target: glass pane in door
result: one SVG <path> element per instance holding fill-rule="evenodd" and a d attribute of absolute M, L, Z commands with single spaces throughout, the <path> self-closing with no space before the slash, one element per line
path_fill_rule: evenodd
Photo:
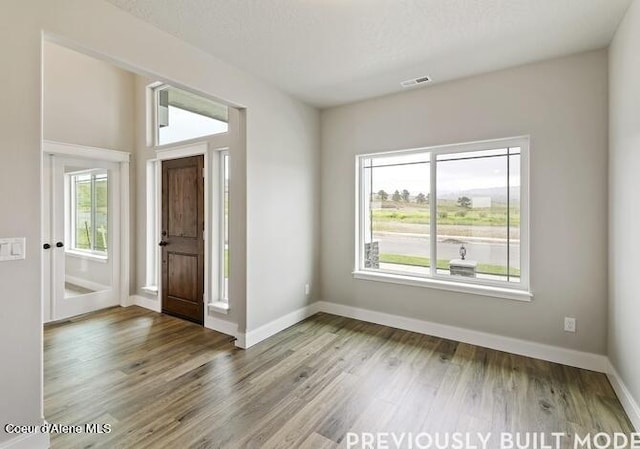
<path fill-rule="evenodd" d="M 68 237 L 65 255 L 65 299 L 112 289 L 112 263 L 109 258 L 109 171 L 105 169 L 91 169 L 78 171 L 72 167 L 66 169 L 65 178 L 65 233 Z"/>

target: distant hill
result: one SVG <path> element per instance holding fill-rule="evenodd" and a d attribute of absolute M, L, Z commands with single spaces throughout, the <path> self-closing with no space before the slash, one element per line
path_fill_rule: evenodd
<path fill-rule="evenodd" d="M 438 197 L 445 199 L 456 200 L 460 197 L 465 196 L 470 198 L 477 197 L 490 197 L 492 202 L 506 204 L 507 200 L 507 188 L 484 188 L 482 189 L 476 189 L 452 192 L 438 192 Z M 519 203 L 519 187 L 510 187 L 510 198 L 513 203 Z"/>

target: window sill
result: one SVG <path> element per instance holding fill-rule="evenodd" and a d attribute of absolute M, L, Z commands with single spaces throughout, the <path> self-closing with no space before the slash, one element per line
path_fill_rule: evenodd
<path fill-rule="evenodd" d="M 215 301 L 208 304 L 208 309 L 210 312 L 214 312 L 224 314 L 228 314 L 229 308 L 229 304 L 228 302 L 220 301 Z"/>
<path fill-rule="evenodd" d="M 146 293 L 154 295 L 158 295 L 158 287 L 156 286 L 144 286 L 146 287 L 142 287 L 141 290 Z"/>
<path fill-rule="evenodd" d="M 95 261 L 101 263 L 108 263 L 108 256 L 99 255 L 87 252 L 74 250 L 66 250 L 65 255 L 82 259 Z"/>
<path fill-rule="evenodd" d="M 508 299 L 526 302 L 530 302 L 534 295 L 528 291 L 481 285 L 458 283 L 460 282 L 452 282 L 436 279 L 421 278 L 385 273 L 379 273 L 363 271 L 355 271 L 352 276 L 356 279 L 392 283 L 404 285 L 423 287 L 451 291 L 472 294 L 487 296 L 497 298 Z"/>

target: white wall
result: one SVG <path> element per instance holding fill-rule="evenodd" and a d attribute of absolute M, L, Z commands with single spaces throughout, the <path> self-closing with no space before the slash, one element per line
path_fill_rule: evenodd
<path fill-rule="evenodd" d="M 327 301 L 537 342 L 601 354 L 606 350 L 607 281 L 606 257 L 607 201 L 607 52 L 600 50 L 442 84 L 327 110 L 322 112 L 322 298 Z M 531 203 L 531 282 L 534 298 L 530 303 L 415 287 L 353 279 L 355 187 L 355 154 L 481 140 L 520 135 L 531 135 L 530 165 Z M 563 332 L 564 316 L 577 317 L 578 333 L 570 334 Z"/>
<path fill-rule="evenodd" d="M 275 110 L 270 110 L 266 105 L 248 110 L 249 131 L 254 123 L 254 132 L 248 132 L 247 181 L 248 196 L 247 201 L 248 225 L 247 250 L 247 292 L 248 302 L 247 329 L 251 330 L 280 317 L 317 299 L 315 289 L 319 283 L 319 242 L 320 238 L 319 171 L 319 118 L 317 112 L 290 99 L 282 97 Z M 257 113 L 272 118 L 267 121 L 255 121 Z M 311 295 L 305 298 L 305 285 L 308 281 L 311 287 Z M 273 147 L 265 142 L 272 142 L 278 149 L 276 154 Z"/>
<path fill-rule="evenodd" d="M 141 76 L 135 76 L 135 120 L 137 132 L 135 138 L 135 169 L 134 176 L 136 210 L 134 212 L 136 238 L 132 243 L 132 250 L 136 254 L 134 263 L 132 263 L 132 270 L 135 274 L 132 278 L 132 293 L 145 297 L 158 303 L 157 310 L 160 310 L 158 295 L 153 295 L 141 290 L 146 286 L 146 243 L 148 223 L 146 197 L 147 169 L 146 165 L 148 160 L 156 159 L 155 151 L 147 147 L 147 131 L 148 126 L 146 89 L 147 85 L 154 81 Z"/>
<path fill-rule="evenodd" d="M 134 143 L 135 128 L 134 123 L 134 75 L 113 65 L 47 41 L 43 45 L 44 76 L 43 81 L 43 116 L 44 138 L 48 140 L 132 152 Z"/>
<path fill-rule="evenodd" d="M 42 322 L 40 274 L 41 269 L 40 224 L 41 104 L 41 68 L 40 59 L 41 37 L 38 25 L 31 17 L 36 5 L 17 0 L 3 3 L 3 13 L 0 19 L 0 53 L 3 59 L 3 68 L 0 72 L 0 84 L 4 87 L 0 112 L 0 208 L 3 212 L 0 221 L 0 237 L 22 236 L 27 238 L 26 260 L 0 263 L 0 299 L 5 305 L 0 313 L 0 357 L 2 365 L 0 372 L 0 423 L 40 424 L 42 416 L 41 385 L 42 363 Z M 0 444 L 11 437 L 2 430 L 0 434 Z"/>
<path fill-rule="evenodd" d="M 640 205 L 638 201 L 640 163 L 640 4 L 637 0 L 632 4 L 617 32 L 610 49 L 610 140 L 609 163 L 609 206 L 610 210 L 609 233 L 609 322 L 608 347 L 610 359 L 635 400 L 635 404 L 640 404 L 640 327 L 638 323 L 640 316 L 640 295 L 638 291 L 638 274 L 640 270 L 640 260 L 637 253 L 640 248 Z"/>
<path fill-rule="evenodd" d="M 240 314 L 247 308 L 249 325 L 257 327 L 308 302 L 303 287 L 307 279 L 317 276 L 318 184 L 317 139 L 319 124 L 318 113 L 267 84 L 204 53 L 100 0 L 4 0 L 0 26 L 0 49 L 5 69 L 0 72 L 0 81 L 5 88 L 0 116 L 0 192 L 20 192 L 21 201 L 15 201 L 15 195 L 0 195 L 0 210 L 12 210 L 0 220 L 0 236 L 27 236 L 27 260 L 3 264 L 0 270 L 0 299 L 11 298 L 12 307 L 3 309 L 0 319 L 0 356 L 4 363 L 0 375 L 0 422 L 29 423 L 41 420 L 41 388 L 42 354 L 40 296 L 40 232 L 41 52 L 42 31 L 69 46 L 118 61 L 144 75 L 176 81 L 182 85 L 247 108 L 247 152 L 236 156 L 236 174 L 238 186 L 231 195 L 241 220 L 235 228 L 237 233 L 246 237 L 246 249 L 239 245 L 237 251 L 245 256 L 232 261 L 232 275 L 241 280 L 236 304 Z M 283 240 L 269 234 L 275 229 L 280 230 L 290 246 L 284 247 Z M 0 431 L 0 444 L 11 437 Z M 239 322 L 240 330 L 244 331 L 247 323 Z"/>

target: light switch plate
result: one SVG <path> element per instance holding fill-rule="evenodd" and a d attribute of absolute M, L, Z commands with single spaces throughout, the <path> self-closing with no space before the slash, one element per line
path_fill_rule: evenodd
<path fill-rule="evenodd" d="M 25 259 L 26 247 L 26 238 L 0 238 L 0 262 L 4 261 L 8 261 L 19 260 Z"/>

